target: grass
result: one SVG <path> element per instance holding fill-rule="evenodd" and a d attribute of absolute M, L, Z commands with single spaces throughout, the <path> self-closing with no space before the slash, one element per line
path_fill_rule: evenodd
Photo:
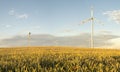
<path fill-rule="evenodd" d="M 120 50 L 116 49 L 102 49 L 98 48 L 98 49 L 85 48 L 67 47 L 61 47 L 50 46 L 46 47 L 25 47 L 7 48 L 0 48 L 0 72 L 120 72 Z"/>

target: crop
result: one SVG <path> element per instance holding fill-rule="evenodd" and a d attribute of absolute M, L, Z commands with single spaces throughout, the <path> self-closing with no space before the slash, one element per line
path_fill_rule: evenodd
<path fill-rule="evenodd" d="M 114 49 L 95 49 L 83 48 L 65 47 L 54 47 L 50 46 L 52 47 L 29 47 L 5 48 L 0 48 L 0 72 L 120 72 L 120 50 Z"/>

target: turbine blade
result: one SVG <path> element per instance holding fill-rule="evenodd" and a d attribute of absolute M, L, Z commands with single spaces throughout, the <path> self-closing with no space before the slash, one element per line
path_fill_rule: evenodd
<path fill-rule="evenodd" d="M 93 19 L 100 24 L 104 25 L 105 24 L 101 21 L 95 18 Z"/>
<path fill-rule="evenodd" d="M 83 24 L 88 22 L 92 20 L 94 18 L 88 18 L 88 19 L 81 21 L 80 24 Z"/>

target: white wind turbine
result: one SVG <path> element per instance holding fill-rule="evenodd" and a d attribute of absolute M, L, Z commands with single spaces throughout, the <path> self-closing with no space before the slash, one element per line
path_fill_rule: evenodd
<path fill-rule="evenodd" d="M 29 32 L 28 35 L 28 44 L 29 48 L 31 45 L 30 44 L 31 36 L 31 32 Z"/>
<path fill-rule="evenodd" d="M 32 45 L 30 45 L 31 39 L 31 32 L 28 31 L 30 30 L 24 29 L 22 31 L 21 29 L 18 33 L 17 31 L 17 35 L 24 37 L 24 36 L 27 32 L 27 35 L 26 35 L 24 40 L 26 41 L 25 44 L 26 42 L 25 46 L 29 46 L 28 47 Z"/>
<path fill-rule="evenodd" d="M 100 23 L 103 23 L 101 22 L 94 17 L 94 14 L 93 7 L 91 7 L 91 17 L 85 20 L 81 21 L 81 24 L 83 24 L 87 22 L 91 21 L 91 37 L 90 42 L 91 40 L 90 47 L 93 48 L 94 48 L 94 37 L 93 39 L 94 33 L 94 22 L 95 20 Z"/>

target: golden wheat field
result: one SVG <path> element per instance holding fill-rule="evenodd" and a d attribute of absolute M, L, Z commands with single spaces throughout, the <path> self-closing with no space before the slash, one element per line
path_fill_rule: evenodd
<path fill-rule="evenodd" d="M 114 49 L 97 49 L 85 48 L 67 47 L 58 47 L 51 46 L 47 47 L 25 47 L 7 48 L 0 48 L 0 72 L 120 72 L 120 50 Z"/>

